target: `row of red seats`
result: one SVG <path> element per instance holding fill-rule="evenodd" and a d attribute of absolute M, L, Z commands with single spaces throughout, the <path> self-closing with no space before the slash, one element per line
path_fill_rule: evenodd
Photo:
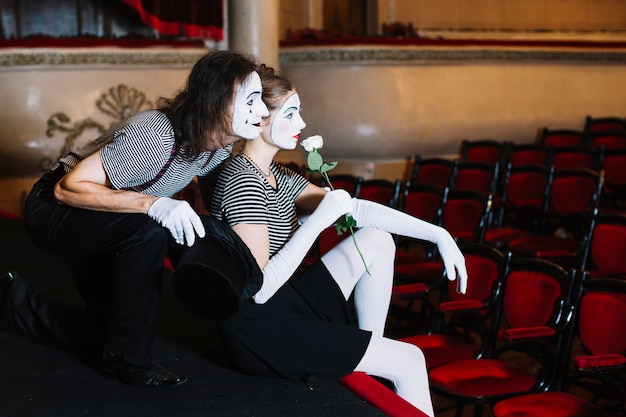
<path fill-rule="evenodd" d="M 437 285 L 431 286 L 421 294 L 421 302 L 430 304 L 426 310 L 431 314 L 428 331 L 401 339 L 420 347 L 426 356 L 433 392 L 455 403 L 460 416 L 466 406 L 474 406 L 476 416 L 483 416 L 483 407 L 490 405 L 493 416 L 527 415 L 606 416 L 607 412 L 589 403 L 594 394 L 598 394 L 599 404 L 611 411 L 623 412 L 624 402 L 623 382 L 626 348 L 626 279 L 590 277 L 586 271 L 565 268 L 547 260 L 513 256 L 486 244 L 467 243 L 460 246 L 465 255 L 470 281 L 466 295 L 457 293 L 454 284 L 442 275 Z M 394 292 L 395 298 L 420 296 L 419 291 L 404 292 L 399 285 Z M 565 394 L 573 386 L 577 395 Z M 608 388 L 603 392 L 597 384 L 605 384 Z M 551 407 L 560 412 L 550 413 Z"/>
<path fill-rule="evenodd" d="M 508 337 L 520 342 L 515 335 L 520 333 L 524 341 L 538 337 L 543 345 L 547 339 L 563 340 L 565 323 L 557 320 L 572 320 L 575 308 L 563 301 L 581 285 L 567 285 L 576 279 L 566 268 L 545 260 L 520 257 L 508 261 L 495 246 L 476 243 L 462 243 L 473 285 L 467 295 L 460 296 L 453 289 L 454 284 L 443 285 L 442 264 L 436 261 L 423 262 L 419 265 L 427 269 L 404 272 L 405 281 L 394 287 L 394 295 L 412 301 L 417 298 L 427 305 L 433 324 L 429 334 L 404 338 L 407 342 L 414 343 L 423 349 L 432 366 L 433 391 L 457 402 L 461 408 L 468 404 L 475 404 L 480 411 L 483 404 L 491 404 L 496 399 L 533 391 L 537 387 L 554 390 L 561 388 L 567 373 L 563 363 L 547 372 L 551 379 L 535 378 L 525 371 L 516 370 L 495 356 L 504 345 L 499 333 L 504 320 L 524 324 L 525 330 L 511 330 Z M 593 250 L 596 275 L 618 272 L 612 262 L 623 262 L 626 257 L 618 254 L 625 248 L 618 248 L 613 239 L 626 243 L 626 216 L 608 214 L 594 217 L 595 236 Z M 455 324 L 444 322 L 443 315 L 464 316 L 459 322 L 464 324 L 484 322 L 480 332 L 485 339 L 477 350 L 465 341 L 461 343 L 441 330 L 454 328 Z M 605 415 L 584 400 L 558 392 L 549 395 L 552 402 L 563 405 L 562 401 Z M 476 380 L 491 380 L 484 385 L 488 391 L 495 389 L 499 394 L 486 396 L 471 393 L 477 388 Z M 397 208 L 405 210 L 412 195 L 409 187 L 404 186 Z M 518 277 L 516 283 L 504 288 L 504 281 L 496 280 L 506 271 L 507 278 L 514 269 Z M 498 318 L 486 312 L 505 300 L 509 301 L 508 313 L 502 306 Z M 556 358 L 565 358 L 562 353 L 548 349 L 550 359 L 538 362 L 552 364 Z M 397 194 L 397 182 L 388 182 L 388 196 L 379 201 L 385 203 L 390 195 Z M 623 313 L 614 309 L 621 334 L 624 321 Z M 505 296 L 505 288 L 512 287 L 527 288 L 523 295 L 520 290 Z M 552 331 L 547 319 L 558 321 L 554 325 L 560 328 L 558 337 Z M 396 273 L 407 266 L 406 259 L 399 256 Z M 438 290 L 443 296 L 437 303 L 431 303 L 430 296 Z M 533 411 L 537 411 L 538 404 L 550 404 L 532 396 Z M 379 191 L 371 194 L 364 193 L 359 197 L 375 199 L 383 194 Z M 543 275 L 561 275 L 556 285 Z M 618 229 L 614 229 L 610 223 L 604 221 L 610 217 L 617 219 Z M 455 388 L 449 391 L 449 375 L 455 375 Z M 524 386 L 520 391 L 500 392 L 511 386 Z M 516 406 L 503 402 L 498 409 L 509 409 Z M 484 253 L 491 253 L 495 261 L 485 261 Z M 440 212 L 441 197 L 432 205 Z M 449 359 L 469 361 L 446 365 Z M 497 322 L 497 330 L 484 327 Z M 430 275 L 431 282 L 423 282 L 424 275 Z M 613 357 L 619 364 L 623 357 L 618 355 Z M 336 186 L 341 183 L 333 177 L 332 181 Z M 546 290 L 550 295 L 543 295 L 539 290 Z M 423 211 L 427 204 L 418 204 Z M 337 236 L 333 229 L 329 235 Z M 499 261 L 500 267 L 492 266 Z M 375 181 L 379 186 L 385 182 Z M 447 346 L 446 341 L 455 341 Z M 513 378 L 508 381 L 503 375 Z M 574 326 L 568 321 L 566 326 Z"/>
<path fill-rule="evenodd" d="M 475 405 L 475 416 L 480 416 L 485 405 L 491 405 L 491 416 L 527 415 L 604 416 L 609 414 L 581 398 L 563 393 L 569 384 L 581 378 L 585 364 L 602 362 L 605 367 L 598 375 L 617 386 L 619 397 L 612 409 L 623 413 L 624 395 L 622 378 L 626 351 L 625 327 L 626 311 L 622 304 L 626 299 L 626 213 L 601 213 L 599 205 L 603 182 L 602 174 L 593 165 L 582 168 L 556 168 L 544 151 L 544 159 L 528 161 L 500 159 L 493 165 L 481 160 L 472 163 L 495 166 L 505 160 L 505 169 L 494 194 L 493 188 L 482 191 L 493 196 L 494 214 L 481 243 L 461 243 L 467 261 L 472 287 L 468 294 L 461 296 L 454 291 L 454 283 L 446 283 L 440 275 L 443 267 L 432 262 L 417 263 L 408 269 L 400 257 L 396 269 L 398 281 L 393 294 L 409 300 L 409 307 L 416 298 L 422 302 L 422 313 L 430 314 L 431 327 L 427 333 L 404 339 L 422 348 L 430 359 L 432 388 L 434 392 L 456 402 L 458 416 L 467 404 Z M 597 279 L 591 284 L 582 285 L 583 277 L 610 275 L 622 292 L 615 301 L 621 308 L 613 309 L 608 320 L 588 316 L 589 307 L 582 309 L 582 297 L 600 285 Z M 544 357 L 536 362 L 535 375 L 502 360 L 501 354 L 522 347 L 527 348 Z M 577 329 L 576 343 L 582 343 L 587 352 L 603 355 L 576 359 L 576 372 L 572 373 L 568 361 L 574 338 L 563 329 L 582 323 L 586 329 Z M 460 161 L 433 164 L 432 182 L 455 173 L 454 165 L 469 164 L 472 158 L 462 151 Z M 568 216 L 575 227 L 578 220 L 585 219 L 578 236 L 565 239 L 544 232 L 557 230 Z M 493 239 L 502 236 L 504 221 L 517 220 L 512 239 L 500 243 Z M 602 323 L 591 340 L 604 345 L 601 349 L 587 347 L 590 323 Z M 550 270 L 559 271 L 561 285 L 542 281 Z M 428 182 L 428 175 L 420 177 L 420 167 L 415 167 L 412 178 L 414 186 Z M 562 261 L 561 257 L 575 259 L 572 265 L 582 269 L 573 269 L 542 258 Z M 534 233 L 544 231 L 541 242 L 550 242 L 540 251 L 531 250 L 538 241 Z M 549 147 L 532 145 L 515 146 L 515 150 L 542 151 Z M 570 250 L 555 251 L 554 242 L 572 243 Z M 596 298 L 613 305 L 604 288 Z M 479 344 L 464 337 L 460 342 L 458 335 L 478 335 Z M 432 293 L 441 292 L 441 298 L 432 303 Z M 416 159 L 416 165 L 426 166 L 430 161 Z M 438 186 L 455 187 L 452 179 Z M 572 320 L 558 323 L 549 320 Z M 404 195 L 410 195 L 408 186 Z"/>
<path fill-rule="evenodd" d="M 626 131 L 626 119 L 620 117 L 612 116 L 593 117 L 589 115 L 584 119 L 584 124 L 581 130 L 571 129 L 547 128 L 543 128 L 538 137 L 536 142 L 547 145 L 553 145 L 557 147 L 564 146 L 580 146 L 597 147 L 604 145 L 608 150 L 616 147 L 623 148 L 625 143 L 624 134 Z"/>

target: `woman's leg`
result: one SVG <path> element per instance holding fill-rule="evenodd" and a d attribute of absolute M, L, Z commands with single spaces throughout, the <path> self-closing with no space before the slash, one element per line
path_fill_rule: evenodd
<path fill-rule="evenodd" d="M 382 337 L 390 304 L 394 267 L 395 245 L 390 234 L 373 228 L 362 228 L 355 233 L 356 242 L 363 257 L 362 259 L 351 237 L 345 239 L 321 258 L 322 261 L 339 286 L 346 300 L 347 300 L 354 290 L 354 299 L 359 328 L 372 331 L 375 337 Z M 363 261 L 367 264 L 369 275 L 365 268 Z"/>
<path fill-rule="evenodd" d="M 434 416 L 434 412 L 430 392 L 428 375 L 424 356 L 420 349 L 413 345 L 401 341 L 380 337 L 372 337 L 365 353 L 355 370 L 387 379 L 392 382 L 398 395 L 429 416 Z"/>

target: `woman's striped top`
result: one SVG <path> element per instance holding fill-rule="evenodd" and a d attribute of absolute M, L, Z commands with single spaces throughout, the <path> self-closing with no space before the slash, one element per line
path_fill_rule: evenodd
<path fill-rule="evenodd" d="M 274 162 L 269 166 L 276 179 L 277 187 L 273 188 L 261 173 L 244 156 L 236 155 L 220 174 L 214 192 L 210 210 L 211 214 L 226 222 L 231 226 L 242 223 L 257 224 L 264 224 L 268 225 L 270 244 L 270 257 L 280 250 L 298 228 L 298 221 L 295 203 L 295 199 L 309 183 L 306 179 L 292 170 Z"/>

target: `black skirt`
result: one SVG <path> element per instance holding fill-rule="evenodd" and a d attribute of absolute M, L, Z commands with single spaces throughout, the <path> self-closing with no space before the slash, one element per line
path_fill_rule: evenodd
<path fill-rule="evenodd" d="M 310 381 L 341 378 L 353 371 L 363 356 L 371 338 L 371 332 L 358 329 L 351 310 L 336 283 L 322 262 L 318 262 L 284 285 L 264 304 L 256 304 L 251 298 L 242 302 L 238 311 L 232 318 L 218 322 L 224 343 L 234 367 L 242 372 L 264 376 L 276 376 Z"/>

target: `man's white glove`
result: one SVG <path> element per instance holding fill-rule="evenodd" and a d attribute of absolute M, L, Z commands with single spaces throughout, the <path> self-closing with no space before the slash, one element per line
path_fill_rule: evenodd
<path fill-rule="evenodd" d="M 377 203 L 365 200 L 353 199 L 353 205 L 352 214 L 357 223 L 357 227 L 373 227 L 394 234 L 428 241 L 437 245 L 448 279 L 452 281 L 458 278 L 457 288 L 460 293 L 465 293 L 467 286 L 467 273 L 464 257 L 453 238 L 448 231 L 441 227 L 414 217 L 405 213 Z"/>
<path fill-rule="evenodd" d="M 148 211 L 148 216 L 164 227 L 168 229 L 177 243 L 181 245 L 186 244 L 190 247 L 195 243 L 195 234 L 202 238 L 205 234 L 205 230 L 200 218 L 187 201 L 174 199 L 166 197 L 159 197 L 152 205 Z"/>
<path fill-rule="evenodd" d="M 275 254 L 271 258 L 263 269 L 263 284 L 260 290 L 254 295 L 254 301 L 260 304 L 264 303 L 271 298 L 274 294 L 292 275 L 298 267 L 321 232 L 336 221 L 339 217 L 349 212 L 352 208 L 351 196 L 344 190 L 335 190 L 327 193 L 315 210 L 298 229 L 287 243 Z"/>

